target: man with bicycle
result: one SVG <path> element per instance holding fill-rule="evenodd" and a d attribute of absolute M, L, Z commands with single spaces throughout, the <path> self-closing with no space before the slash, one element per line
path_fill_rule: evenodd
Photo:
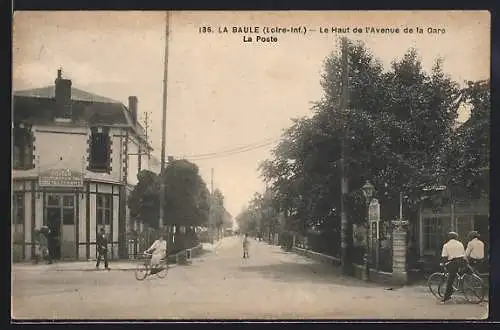
<path fill-rule="evenodd" d="M 477 231 L 473 231 L 469 233 L 469 241 L 465 252 L 465 256 L 470 265 L 475 269 L 481 264 L 484 258 L 484 243 L 479 239 L 480 235 Z"/>
<path fill-rule="evenodd" d="M 442 302 L 443 303 L 449 300 L 453 293 L 453 284 L 456 278 L 459 271 L 464 265 L 466 261 L 465 256 L 465 249 L 463 243 L 458 240 L 459 235 L 455 232 L 448 232 L 448 240 L 443 246 L 441 255 L 448 271 L 448 276 L 446 286 L 446 290 Z"/>

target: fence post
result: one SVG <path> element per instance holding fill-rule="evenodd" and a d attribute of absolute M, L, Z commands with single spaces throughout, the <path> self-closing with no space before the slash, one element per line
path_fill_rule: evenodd
<path fill-rule="evenodd" d="M 404 220 L 395 220 L 391 222 L 393 226 L 392 249 L 393 260 L 392 263 L 392 277 L 395 284 L 407 284 L 406 256 L 407 249 L 406 247 L 407 243 L 408 221 Z"/>

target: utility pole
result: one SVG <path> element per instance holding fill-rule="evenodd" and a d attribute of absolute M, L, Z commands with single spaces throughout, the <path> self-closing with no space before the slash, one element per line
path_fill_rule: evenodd
<path fill-rule="evenodd" d="M 341 187 L 341 201 L 340 205 L 341 211 L 341 260 L 342 270 L 344 274 L 350 273 L 349 246 L 348 242 L 349 240 L 349 224 L 346 210 L 348 190 L 348 179 L 345 161 L 348 139 L 348 122 L 346 119 L 348 108 L 348 58 L 348 42 L 346 38 L 342 38 L 342 84 L 341 107 L 341 126 L 342 132 L 340 165 Z"/>
<path fill-rule="evenodd" d="M 209 207 L 210 205 L 209 212 L 209 224 L 210 236 L 211 244 L 213 244 L 214 236 L 214 212 L 213 208 L 214 200 L 214 193 L 213 182 L 214 170 L 215 169 L 211 168 L 211 172 L 210 191 L 210 202 Z"/>
<path fill-rule="evenodd" d="M 138 165 L 139 173 L 142 169 L 142 155 L 147 155 L 149 161 L 150 157 L 149 142 L 148 136 L 149 124 L 148 112 L 146 112 L 143 121 L 143 123 L 145 131 L 146 153 L 143 153 L 142 148 L 142 143 L 139 144 L 138 161 Z"/>
<path fill-rule="evenodd" d="M 169 13 L 167 10 L 166 14 L 165 31 L 165 42 L 164 65 L 163 94 L 162 129 L 161 154 L 161 170 L 160 175 L 161 179 L 160 190 L 160 201 L 159 224 L 159 228 L 162 229 L 164 224 L 165 192 L 164 171 L 165 173 L 165 155 L 166 133 L 166 126 L 167 104 L 167 88 L 168 66 L 168 56 L 169 22 Z"/>
<path fill-rule="evenodd" d="M 151 114 L 148 112 L 146 112 L 145 115 L 144 119 L 145 137 L 146 143 L 148 147 L 147 146 L 147 151 L 146 153 L 148 157 L 148 161 L 150 158 L 149 139 L 150 119 L 149 115 Z"/>

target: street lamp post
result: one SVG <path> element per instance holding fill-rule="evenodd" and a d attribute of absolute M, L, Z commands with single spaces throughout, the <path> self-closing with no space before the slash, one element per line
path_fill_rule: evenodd
<path fill-rule="evenodd" d="M 369 236 L 368 234 L 368 230 L 371 230 L 369 220 L 369 206 L 374 194 L 375 189 L 373 185 L 367 180 L 362 189 L 364 195 L 366 199 L 367 212 L 366 215 L 366 226 L 367 230 L 365 234 L 366 244 L 363 261 L 364 261 L 365 273 L 365 280 L 369 280 L 369 255 L 371 251 L 369 251 L 372 243 L 368 241 Z"/>

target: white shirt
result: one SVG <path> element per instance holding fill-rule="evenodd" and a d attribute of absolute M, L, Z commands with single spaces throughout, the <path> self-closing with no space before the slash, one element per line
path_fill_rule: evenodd
<path fill-rule="evenodd" d="M 167 247 L 166 240 L 161 240 L 163 241 L 157 240 L 156 240 L 148 250 L 152 250 L 154 249 L 153 253 L 154 255 L 161 254 L 165 255 L 166 253 Z"/>
<path fill-rule="evenodd" d="M 441 256 L 450 260 L 457 258 L 464 257 L 465 255 L 465 251 L 463 243 L 462 244 L 459 240 L 452 239 L 443 245 L 442 253 Z"/>
<path fill-rule="evenodd" d="M 484 258 L 484 243 L 480 240 L 477 238 L 475 238 L 468 242 L 467 247 L 465 254 L 468 258 L 475 259 L 479 260 Z"/>

